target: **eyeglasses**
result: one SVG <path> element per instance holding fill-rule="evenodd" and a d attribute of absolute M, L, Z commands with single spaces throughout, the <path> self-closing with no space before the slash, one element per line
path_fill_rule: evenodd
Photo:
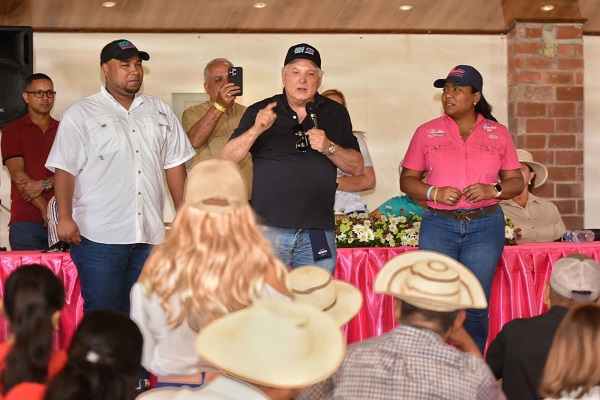
<path fill-rule="evenodd" d="M 293 125 L 292 129 L 295 135 L 300 136 L 300 138 L 296 144 L 296 149 L 300 152 L 304 153 L 306 152 L 309 145 L 308 139 L 305 134 L 304 129 L 301 124 L 298 124 L 294 126 Z"/>
<path fill-rule="evenodd" d="M 54 98 L 56 94 L 56 92 L 52 90 L 45 91 L 39 90 L 37 91 L 26 91 L 26 93 L 35 95 L 34 96 L 34 97 L 39 98 L 43 98 L 45 94 L 48 98 Z"/>

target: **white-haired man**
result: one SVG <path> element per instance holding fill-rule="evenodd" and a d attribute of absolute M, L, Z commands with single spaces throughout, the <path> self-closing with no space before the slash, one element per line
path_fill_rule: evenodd
<path fill-rule="evenodd" d="M 283 93 L 263 100 L 249 107 L 223 151 L 222 157 L 240 163 L 250 151 L 254 162 L 252 206 L 263 222 L 265 234 L 284 263 L 294 268 L 305 265 L 318 265 L 333 273 L 336 262 L 334 205 L 337 168 L 353 175 L 361 175 L 364 165 L 357 140 L 353 134 L 349 115 L 345 107 L 317 93 L 322 81 L 321 58 L 319 52 L 311 45 L 304 43 L 290 47 L 286 55 L 281 75 L 284 86 Z M 310 114 L 307 110 L 311 102 L 314 109 Z"/>

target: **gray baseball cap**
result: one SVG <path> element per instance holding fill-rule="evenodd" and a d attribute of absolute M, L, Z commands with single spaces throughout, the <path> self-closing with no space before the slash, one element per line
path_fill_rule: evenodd
<path fill-rule="evenodd" d="M 591 258 L 581 254 L 572 254 L 556 261 L 554 264 L 550 279 L 550 285 L 553 290 L 564 297 L 581 301 L 591 301 L 600 297 L 600 264 Z"/>

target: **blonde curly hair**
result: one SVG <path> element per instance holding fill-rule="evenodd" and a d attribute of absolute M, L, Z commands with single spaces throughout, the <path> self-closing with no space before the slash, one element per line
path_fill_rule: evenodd
<path fill-rule="evenodd" d="M 146 263 L 138 281 L 144 286 L 147 297 L 156 294 L 162 307 L 167 312 L 167 322 L 172 327 L 178 327 L 185 319 L 193 330 L 199 331 L 202 326 L 231 311 L 250 305 L 254 299 L 260 298 L 264 286 L 269 276 L 275 277 L 281 287 L 288 287 L 286 269 L 274 253 L 271 245 L 259 229 L 254 212 L 247 203 L 226 214 L 212 214 L 185 203 L 178 212 L 165 242 L 154 249 Z M 172 301 L 173 295 L 179 301 Z"/>

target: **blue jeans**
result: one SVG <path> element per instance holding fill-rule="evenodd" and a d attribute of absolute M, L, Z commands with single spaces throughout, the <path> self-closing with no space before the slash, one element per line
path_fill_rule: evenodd
<path fill-rule="evenodd" d="M 106 309 L 119 310 L 128 314 L 130 310 L 130 292 L 133 285 L 137 280 L 153 246 L 149 244 L 140 243 L 132 244 L 106 244 L 94 242 L 82 236 L 80 246 L 70 243 L 70 253 L 78 272 L 84 303 L 84 316 L 95 309 Z"/>
<path fill-rule="evenodd" d="M 430 210 L 424 209 L 419 238 L 419 249 L 435 251 L 449 256 L 457 260 L 471 270 L 479 280 L 489 303 L 492 281 L 504 247 L 504 239 L 505 223 L 503 211 L 499 209 L 487 215 L 468 221 L 460 221 L 434 214 Z M 468 309 L 464 326 L 482 352 L 485 346 L 488 334 L 489 324 L 488 309 Z"/>
<path fill-rule="evenodd" d="M 9 241 L 12 251 L 27 250 L 44 250 L 48 248 L 48 235 L 47 230 L 44 226 L 43 222 L 12 222 L 9 227 Z"/>
<path fill-rule="evenodd" d="M 327 270 L 333 275 L 336 264 L 336 255 L 335 234 L 335 230 L 325 230 L 325 234 L 327 242 L 331 251 L 332 257 L 314 261 L 313 254 L 308 229 L 283 228 L 260 225 L 261 231 L 271 243 L 277 256 L 281 259 L 285 266 L 290 266 L 294 268 L 306 265 L 317 265 Z"/>

